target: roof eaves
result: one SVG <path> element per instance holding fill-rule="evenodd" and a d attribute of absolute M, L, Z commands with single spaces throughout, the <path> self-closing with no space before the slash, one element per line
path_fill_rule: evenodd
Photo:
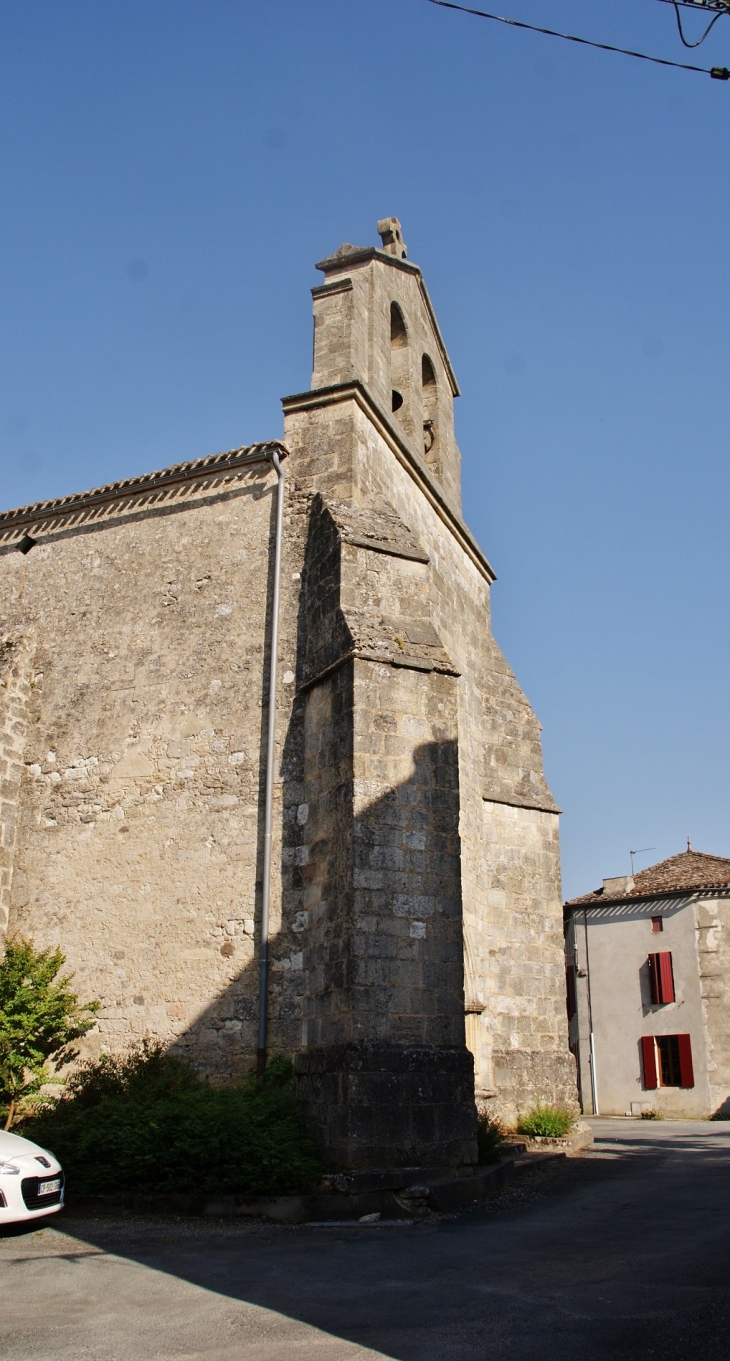
<path fill-rule="evenodd" d="M 730 896 L 730 883 L 720 884 L 694 885 L 672 888 L 662 888 L 658 887 L 651 891 L 615 896 L 605 896 L 600 890 L 593 894 L 566 901 L 564 905 L 565 909 L 579 909 L 596 906 L 646 902 L 661 898 L 696 896 Z"/>
<path fill-rule="evenodd" d="M 174 465 L 162 470 L 109 484 L 83 492 L 14 509 L 0 512 L 0 547 L 17 536 L 20 531 L 56 519 L 62 519 L 115 501 L 158 491 L 174 486 L 268 460 L 270 450 L 276 450 L 283 458 L 289 454 L 287 448 L 279 441 L 268 441 Z"/>

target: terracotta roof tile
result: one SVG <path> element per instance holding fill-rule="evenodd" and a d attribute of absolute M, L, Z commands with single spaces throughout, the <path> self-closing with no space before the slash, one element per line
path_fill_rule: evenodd
<path fill-rule="evenodd" d="M 635 874 L 633 878 L 633 887 L 623 894 L 607 893 L 603 887 L 569 901 L 566 906 L 582 905 L 604 901 L 621 901 L 658 894 L 676 893 L 722 887 L 730 889 L 730 859 L 688 849 Z"/>

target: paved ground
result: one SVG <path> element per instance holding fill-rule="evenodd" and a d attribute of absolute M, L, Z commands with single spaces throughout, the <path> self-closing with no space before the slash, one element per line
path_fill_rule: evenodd
<path fill-rule="evenodd" d="M 42 1230 L 0 1238 L 0 1356 L 9 1361 L 366 1361 L 635 1361 L 727 1361 L 730 1343 L 730 1124 L 595 1120 L 595 1153 L 534 1174 L 516 1190 L 463 1216 L 403 1227 L 293 1228 L 187 1220 L 72 1220 L 59 1216 Z"/>

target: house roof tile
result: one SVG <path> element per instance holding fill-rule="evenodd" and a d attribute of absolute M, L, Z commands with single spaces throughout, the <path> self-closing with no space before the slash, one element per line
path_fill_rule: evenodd
<path fill-rule="evenodd" d="M 609 893 L 603 887 L 568 901 L 567 907 L 588 905 L 603 901 L 617 902 L 650 897 L 656 894 L 666 894 L 722 888 L 730 889 L 730 858 L 719 857 L 690 849 L 640 871 L 633 876 L 633 886 L 623 893 Z"/>

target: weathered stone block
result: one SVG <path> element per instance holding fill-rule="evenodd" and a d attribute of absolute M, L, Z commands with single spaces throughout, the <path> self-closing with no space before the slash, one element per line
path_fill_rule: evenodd
<path fill-rule="evenodd" d="M 381 1168 L 430 1165 L 455 1168 L 476 1161 L 473 1067 L 470 1053 L 465 1048 L 441 1049 L 369 1044 L 333 1047 L 302 1053 L 295 1058 L 295 1067 L 316 1136 L 338 1165 L 355 1168 Z"/>

